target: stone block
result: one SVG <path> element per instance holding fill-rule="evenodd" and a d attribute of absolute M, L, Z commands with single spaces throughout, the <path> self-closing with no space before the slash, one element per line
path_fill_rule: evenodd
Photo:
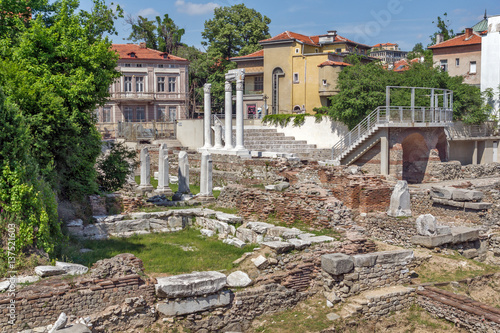
<path fill-rule="evenodd" d="M 312 243 L 308 241 L 299 239 L 288 239 L 287 242 L 291 244 L 298 250 L 302 250 L 311 245 Z"/>
<path fill-rule="evenodd" d="M 432 198 L 451 199 L 452 199 L 453 188 L 445 187 L 437 187 L 433 186 L 430 193 Z"/>
<path fill-rule="evenodd" d="M 215 214 L 217 219 L 220 221 L 233 224 L 243 222 L 243 221 L 242 217 L 237 216 L 237 215 L 220 212 L 216 212 Z"/>
<path fill-rule="evenodd" d="M 339 275 L 348 273 L 354 268 L 354 263 L 351 257 L 347 255 L 339 253 L 335 253 L 333 254 L 328 254 L 321 256 L 321 266 L 323 270 L 332 275 Z"/>
<path fill-rule="evenodd" d="M 452 198 L 453 200 L 458 201 L 481 201 L 484 195 L 481 191 L 472 190 L 458 189 L 453 189 Z"/>
<path fill-rule="evenodd" d="M 261 234 L 265 234 L 266 233 L 268 229 L 275 227 L 274 225 L 268 223 L 260 222 L 248 222 L 246 226 L 247 228 L 252 230 L 257 233 Z"/>
<path fill-rule="evenodd" d="M 464 206 L 466 209 L 479 210 L 487 210 L 491 208 L 492 206 L 492 204 L 491 203 L 481 202 L 466 202 L 465 201 Z"/>
<path fill-rule="evenodd" d="M 269 264 L 269 262 L 264 256 L 260 255 L 260 256 L 254 259 L 252 259 L 252 261 L 257 268 L 260 269 L 265 269 Z"/>
<path fill-rule="evenodd" d="M 0 292 L 3 292 L 7 290 L 10 286 L 10 281 L 8 280 L 4 280 L 6 281 L 1 281 L 0 284 Z"/>
<path fill-rule="evenodd" d="M 215 232 L 211 230 L 205 229 L 201 229 L 200 232 L 203 236 L 209 237 L 213 237 L 215 234 Z"/>
<path fill-rule="evenodd" d="M 451 228 L 448 226 L 436 226 L 436 235 L 447 235 L 451 234 Z"/>
<path fill-rule="evenodd" d="M 233 295 L 230 291 L 222 291 L 222 292 L 205 296 L 199 296 L 176 300 L 168 300 L 165 302 L 159 302 L 156 307 L 158 312 L 166 316 L 177 316 L 206 311 L 214 308 L 226 306 L 231 303 Z"/>
<path fill-rule="evenodd" d="M 335 239 L 331 237 L 327 236 L 316 236 L 312 237 L 308 237 L 302 238 L 304 240 L 313 243 L 322 243 L 335 241 Z"/>
<path fill-rule="evenodd" d="M 395 251 L 386 251 L 376 252 L 377 257 L 376 264 L 404 265 L 408 263 L 412 260 L 413 256 L 413 250 L 397 250 Z"/>
<path fill-rule="evenodd" d="M 57 275 L 62 275 L 66 273 L 67 272 L 63 269 L 58 267 L 52 266 L 39 266 L 35 267 L 35 273 L 41 277 L 45 277 Z"/>
<path fill-rule="evenodd" d="M 88 267 L 78 264 L 68 263 L 56 261 L 56 265 L 55 266 L 60 268 L 64 270 L 67 274 L 72 275 L 82 275 L 87 273 L 88 271 Z"/>
<path fill-rule="evenodd" d="M 471 259 L 478 257 L 479 253 L 478 254 L 478 250 L 473 248 L 474 249 L 468 249 L 464 251 L 463 251 L 462 255 L 466 258 Z"/>
<path fill-rule="evenodd" d="M 423 214 L 425 215 L 420 215 L 416 220 L 416 226 L 417 232 L 419 235 L 426 236 L 432 236 L 436 234 L 436 229 L 437 223 L 436 219 L 433 215 L 429 214 Z"/>
<path fill-rule="evenodd" d="M 57 333 L 92 333 L 92 331 L 86 326 L 82 324 L 73 324 L 71 326 L 57 330 Z"/>
<path fill-rule="evenodd" d="M 335 304 L 341 302 L 341 298 L 337 296 L 337 295 L 333 290 L 332 292 L 324 293 L 325 298 L 330 302 L 333 304 Z"/>
<path fill-rule="evenodd" d="M 396 217 L 407 216 L 411 216 L 411 210 L 410 195 L 408 185 L 406 181 L 398 181 L 395 187 L 391 196 L 390 203 L 390 207 L 387 213 L 390 216 Z"/>
<path fill-rule="evenodd" d="M 190 297 L 214 293 L 225 287 L 227 283 L 227 279 L 225 275 L 221 273 L 213 271 L 206 272 L 196 272 L 168 277 L 157 278 L 157 284 L 155 284 L 155 288 L 157 296 L 170 298 L 185 297 Z"/>
<path fill-rule="evenodd" d="M 225 239 L 224 238 L 223 243 L 234 246 L 240 248 L 244 248 L 242 247 L 246 246 L 246 243 L 239 239 L 237 238 L 229 237 Z"/>
<path fill-rule="evenodd" d="M 246 273 L 241 271 L 236 271 L 227 276 L 227 282 L 229 287 L 246 287 L 252 284 L 252 281 Z"/>
<path fill-rule="evenodd" d="M 374 267 L 377 261 L 377 254 L 375 253 L 369 253 L 367 254 L 361 254 L 352 256 L 353 261 L 355 267 Z"/>
<path fill-rule="evenodd" d="M 433 248 L 446 244 L 452 243 L 454 237 L 450 234 L 447 235 L 427 236 L 419 236 L 421 235 L 412 236 L 411 241 L 413 244 L 422 246 L 428 248 Z"/>
<path fill-rule="evenodd" d="M 276 252 L 278 254 L 280 254 L 288 252 L 294 249 L 294 245 L 291 244 L 291 243 L 279 241 L 271 241 L 269 242 L 263 242 L 262 245 L 270 248 Z"/>
<path fill-rule="evenodd" d="M 464 208 L 464 202 L 461 202 L 452 200 L 436 198 L 432 198 L 433 202 L 438 204 L 450 206 L 460 208 Z"/>
<path fill-rule="evenodd" d="M 456 227 L 451 228 L 452 238 L 453 236 L 452 243 L 456 244 L 469 241 L 473 241 L 479 239 L 479 229 L 477 229 L 466 227 Z"/>
<path fill-rule="evenodd" d="M 282 191 L 290 187 L 290 184 L 287 182 L 280 182 L 280 183 L 275 185 L 275 189 L 278 191 Z"/>
<path fill-rule="evenodd" d="M 53 333 L 65 327 L 66 324 L 68 320 L 67 316 L 64 312 L 62 313 L 61 313 L 57 320 L 49 331 L 49 333 Z"/>

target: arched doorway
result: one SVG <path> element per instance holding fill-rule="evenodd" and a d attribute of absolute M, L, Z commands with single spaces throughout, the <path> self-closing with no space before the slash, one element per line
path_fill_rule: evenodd
<path fill-rule="evenodd" d="M 285 75 L 283 71 L 280 67 L 278 67 L 273 70 L 272 75 L 272 114 L 278 114 L 279 112 L 279 78 Z"/>
<path fill-rule="evenodd" d="M 420 183 L 423 181 L 429 158 L 430 150 L 422 134 L 418 133 L 414 133 L 407 136 L 402 142 L 403 154 L 403 173 L 402 178 L 410 183 Z"/>

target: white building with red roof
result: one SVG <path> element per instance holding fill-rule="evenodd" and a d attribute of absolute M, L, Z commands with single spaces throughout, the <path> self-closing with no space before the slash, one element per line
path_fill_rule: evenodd
<path fill-rule="evenodd" d="M 176 119 L 185 119 L 187 115 L 188 83 L 188 71 L 189 61 L 185 59 L 170 54 L 147 48 L 143 42 L 139 45 L 133 44 L 113 44 L 111 48 L 119 54 L 117 70 L 123 75 L 110 86 L 110 100 L 98 110 L 98 124 L 104 124 L 127 122 L 164 122 Z"/>

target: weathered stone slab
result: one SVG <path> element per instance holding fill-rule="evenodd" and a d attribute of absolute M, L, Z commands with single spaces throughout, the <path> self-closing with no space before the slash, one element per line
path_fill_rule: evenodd
<path fill-rule="evenodd" d="M 66 324 L 68 320 L 67 315 L 63 312 L 62 312 L 53 326 L 49 332 L 49 333 L 53 333 L 65 327 Z"/>
<path fill-rule="evenodd" d="M 156 296 L 169 298 L 186 297 L 190 297 L 214 293 L 220 290 L 226 286 L 227 280 L 225 275 L 221 273 L 213 271 L 206 272 L 196 272 L 169 277 L 157 278 L 157 284 L 155 284 Z"/>
<path fill-rule="evenodd" d="M 263 241 L 263 236 L 260 234 L 258 234 L 252 230 L 248 229 L 244 227 L 241 226 L 236 229 L 236 237 L 244 242 L 253 243 L 262 243 Z"/>
<path fill-rule="evenodd" d="M 436 228 L 436 235 L 447 235 L 451 234 L 451 228 L 448 226 L 439 226 L 439 224 Z"/>
<path fill-rule="evenodd" d="M 92 333 L 92 331 L 86 326 L 82 324 L 74 324 L 74 325 L 64 328 L 57 330 L 57 333 Z"/>
<path fill-rule="evenodd" d="M 5 281 L 0 282 L 0 292 L 3 292 L 7 290 L 10 286 L 10 282 L 9 280 L 5 280 Z"/>
<path fill-rule="evenodd" d="M 429 214 L 423 214 L 425 215 L 420 215 L 416 220 L 416 226 L 417 232 L 419 235 L 426 236 L 431 236 L 436 234 L 436 229 L 437 223 L 436 219 L 433 215 Z"/>
<path fill-rule="evenodd" d="M 291 238 L 293 239 L 288 239 L 287 242 L 291 244 L 296 248 L 294 249 L 300 250 L 304 249 L 307 247 L 311 246 L 312 243 L 308 241 L 299 239 L 295 239 Z"/>
<path fill-rule="evenodd" d="M 386 251 L 376 252 L 377 258 L 376 263 L 379 264 L 406 264 L 410 262 L 413 257 L 413 251 L 411 250 L 397 250 L 395 251 Z"/>
<path fill-rule="evenodd" d="M 313 236 L 315 237 L 310 237 L 300 238 L 303 240 L 313 243 L 322 243 L 334 241 L 335 239 L 331 237 L 327 236 Z"/>
<path fill-rule="evenodd" d="M 36 267 L 35 268 L 35 273 L 40 276 L 42 277 L 46 277 L 50 276 L 59 275 L 65 274 L 67 272 L 63 269 L 58 267 L 52 266 L 38 266 Z"/>
<path fill-rule="evenodd" d="M 369 254 L 365 254 L 353 255 L 352 258 L 355 267 L 373 267 L 376 263 L 377 259 L 377 255 L 374 253 L 367 253 Z"/>
<path fill-rule="evenodd" d="M 323 270 L 332 275 L 339 275 L 349 273 L 354 267 L 354 263 L 351 257 L 347 255 L 339 253 L 335 253 L 333 254 L 328 254 L 321 256 L 321 266 Z"/>
<path fill-rule="evenodd" d="M 274 225 L 268 223 L 262 222 L 248 222 L 246 226 L 247 228 L 252 230 L 260 234 L 264 234 L 266 233 L 268 229 L 275 227 Z"/>
<path fill-rule="evenodd" d="M 223 221 L 223 222 L 235 224 L 235 223 L 239 223 L 243 222 L 243 221 L 242 217 L 237 216 L 237 215 L 220 212 L 216 212 L 216 217 L 219 221 Z"/>
<path fill-rule="evenodd" d="M 453 227 L 455 228 L 451 228 L 452 237 L 453 237 L 452 241 L 454 244 L 459 243 L 470 241 L 473 241 L 479 239 L 479 229 L 477 229 L 466 227 Z"/>
<path fill-rule="evenodd" d="M 287 242 L 275 241 L 271 241 L 269 242 L 263 242 L 262 245 L 270 248 L 276 252 L 278 254 L 285 253 L 290 251 L 294 249 L 294 245 L 291 244 Z"/>
<path fill-rule="evenodd" d="M 246 273 L 241 271 L 236 271 L 227 276 L 227 282 L 229 287 L 246 287 L 252 284 L 252 281 Z"/>
<path fill-rule="evenodd" d="M 453 236 L 450 234 L 446 235 L 428 236 L 419 236 L 421 235 L 412 236 L 411 241 L 413 244 L 422 246 L 428 248 L 434 248 L 442 245 L 445 244 L 451 243 L 453 240 Z"/>
<path fill-rule="evenodd" d="M 464 206 L 466 209 L 481 210 L 486 210 L 491 208 L 492 206 L 492 204 L 491 203 L 481 202 L 466 202 L 465 201 Z"/>
<path fill-rule="evenodd" d="M 134 212 L 136 213 L 132 213 L 128 214 L 131 218 L 132 219 L 140 220 L 147 219 L 151 218 L 151 213 L 139 212 Z"/>
<path fill-rule="evenodd" d="M 205 229 L 201 229 L 200 231 L 203 236 L 209 237 L 213 237 L 215 234 L 215 232 L 211 230 Z"/>
<path fill-rule="evenodd" d="M 82 275 L 87 273 L 88 271 L 88 267 L 78 264 L 68 263 L 56 261 L 56 265 L 55 266 L 64 270 L 67 274 L 72 275 Z"/>
<path fill-rule="evenodd" d="M 433 202 L 438 204 L 450 206 L 460 208 L 464 208 L 464 202 L 461 202 L 452 200 L 436 198 L 432 198 Z"/>
<path fill-rule="evenodd" d="M 452 199 L 453 188 L 445 187 L 435 187 L 433 186 L 430 193 L 432 198 L 451 199 Z"/>
<path fill-rule="evenodd" d="M 242 247 L 246 246 L 246 243 L 241 240 L 237 238 L 227 238 L 223 240 L 223 243 L 234 246 L 240 248 L 244 248 Z"/>
<path fill-rule="evenodd" d="M 157 304 L 157 311 L 166 316 L 177 316 L 205 311 L 230 304 L 231 300 L 233 294 L 229 291 L 223 291 L 219 293 L 210 295 L 204 297 L 200 296 L 183 299 L 177 301 L 173 300 L 169 300 L 165 302 L 161 302 Z"/>
<path fill-rule="evenodd" d="M 408 185 L 406 181 L 398 181 L 395 187 L 391 196 L 390 203 L 390 207 L 387 213 L 390 216 L 396 217 L 407 216 L 411 216 L 411 210 L 410 195 Z"/>
<path fill-rule="evenodd" d="M 266 268 L 269 264 L 269 262 L 264 256 L 260 255 L 260 256 L 254 259 L 251 260 L 258 269 L 262 269 Z"/>
<path fill-rule="evenodd" d="M 458 189 L 453 189 L 452 198 L 453 200 L 458 201 L 481 201 L 484 195 L 481 191 L 472 190 Z"/>

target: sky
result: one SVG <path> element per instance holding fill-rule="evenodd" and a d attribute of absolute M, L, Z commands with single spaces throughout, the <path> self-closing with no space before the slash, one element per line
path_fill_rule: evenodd
<path fill-rule="evenodd" d="M 500 15 L 500 0 L 456 0 L 452 1 L 422 0 L 345 0 L 341 1 L 329 0 L 289 0 L 285 1 L 267 0 L 255 0 L 250 2 L 243 2 L 247 8 L 252 8 L 271 19 L 269 26 L 271 37 L 287 30 L 306 35 L 315 35 L 324 34 L 329 30 L 337 30 L 338 34 L 354 41 L 372 46 L 379 43 L 397 43 L 402 50 L 410 51 L 416 43 L 421 42 L 425 48 L 430 42 L 429 36 L 438 30 L 433 22 L 447 12 L 450 28 L 457 32 L 473 25 L 482 20 L 486 8 L 488 16 Z M 130 15 L 136 17 L 140 15 L 153 19 L 158 15 L 162 16 L 167 13 L 179 27 L 186 30 L 181 42 L 203 49 L 201 35 L 205 21 L 212 19 L 214 8 L 221 6 L 231 6 L 242 2 L 231 0 L 152 0 L 146 1 L 114 0 L 114 4 L 119 4 L 124 11 L 126 16 Z M 132 41 L 126 40 L 130 33 L 130 26 L 121 18 L 115 23 L 119 36 L 112 36 L 113 43 L 127 43 Z M 81 0 L 80 8 L 90 10 L 92 1 L 88 0 Z"/>

